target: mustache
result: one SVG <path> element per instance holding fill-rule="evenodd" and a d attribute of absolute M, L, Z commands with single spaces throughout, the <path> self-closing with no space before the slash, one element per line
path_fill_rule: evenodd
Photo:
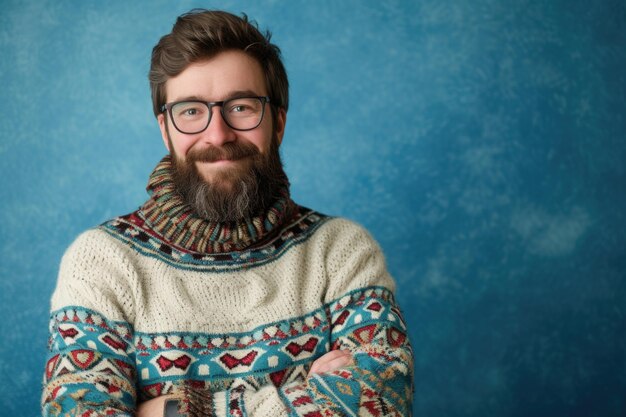
<path fill-rule="evenodd" d="M 191 149 L 187 154 L 187 160 L 190 162 L 215 162 L 221 160 L 236 160 L 248 157 L 254 157 L 260 153 L 256 146 L 251 143 L 241 142 L 228 142 L 219 147 L 211 146 L 199 149 Z"/>

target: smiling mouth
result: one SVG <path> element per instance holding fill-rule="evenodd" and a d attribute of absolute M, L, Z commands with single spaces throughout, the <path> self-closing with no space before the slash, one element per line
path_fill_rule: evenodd
<path fill-rule="evenodd" d="M 198 162 L 203 163 L 211 165 L 226 165 L 233 164 L 237 162 L 243 161 L 247 157 L 243 157 L 241 158 L 232 158 L 228 159 L 228 158 L 214 160 L 212 161 L 195 161 Z"/>

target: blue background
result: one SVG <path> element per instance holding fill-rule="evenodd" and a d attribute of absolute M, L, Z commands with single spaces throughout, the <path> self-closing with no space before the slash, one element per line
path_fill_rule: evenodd
<path fill-rule="evenodd" d="M 623 1 L 496 0 L 192 2 L 160 1 L 140 2 L 50 1 L 2 1 L 0 11 L 0 181 L 1 280 L 0 285 L 0 415 L 37 416 L 45 354 L 49 303 L 61 255 L 78 233 L 118 214 L 128 213 L 143 203 L 148 174 L 165 153 L 151 109 L 147 76 L 151 48 L 171 27 L 177 15 L 194 7 L 217 7 L 248 14 L 274 33 L 274 41 L 281 46 L 291 81 L 291 108 L 282 150 L 295 201 L 326 213 L 345 216 L 364 224 L 381 244 L 399 288 L 398 297 L 408 320 L 415 353 L 415 414 L 421 416 L 617 416 L 626 414 L 626 192 L 626 7 Z"/>

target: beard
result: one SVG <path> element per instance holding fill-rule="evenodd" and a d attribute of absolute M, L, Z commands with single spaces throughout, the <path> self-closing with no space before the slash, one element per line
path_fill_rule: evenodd
<path fill-rule="evenodd" d="M 262 154 L 255 145 L 247 142 L 228 142 L 219 147 L 211 147 L 200 149 L 191 149 L 184 160 L 179 159 L 175 153 L 170 138 L 170 147 L 172 151 L 173 183 L 185 203 L 192 207 L 197 215 L 210 221 L 221 222 L 231 222 L 265 213 L 275 201 L 284 195 L 284 189 L 289 185 L 279 154 L 277 137 L 273 135 L 267 154 Z M 247 163 L 239 162 L 235 166 L 220 170 L 209 180 L 205 180 L 198 171 L 196 162 L 213 162 L 224 159 L 237 160 L 247 158 Z"/>

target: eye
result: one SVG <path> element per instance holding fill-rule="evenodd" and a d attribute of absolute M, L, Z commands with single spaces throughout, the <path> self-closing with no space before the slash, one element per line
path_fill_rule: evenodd
<path fill-rule="evenodd" d="M 194 102 L 182 102 L 176 104 L 173 108 L 173 113 L 175 118 L 194 119 L 200 117 L 204 115 L 206 109 L 200 103 Z"/>
<path fill-rule="evenodd" d="M 243 104 L 236 104 L 231 107 L 229 111 L 232 112 L 237 113 L 242 112 L 249 111 L 252 109 L 248 106 Z"/>
<path fill-rule="evenodd" d="M 257 116 L 261 110 L 261 106 L 259 100 L 255 98 L 239 98 L 237 99 L 233 99 L 227 102 L 226 112 L 233 117 L 250 117 Z"/>

